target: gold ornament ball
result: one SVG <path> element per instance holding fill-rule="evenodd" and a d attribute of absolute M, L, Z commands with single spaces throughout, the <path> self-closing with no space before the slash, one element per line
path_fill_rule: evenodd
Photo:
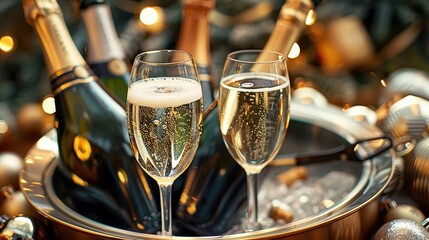
<path fill-rule="evenodd" d="M 41 105 L 40 104 L 32 103 L 28 103 L 19 109 L 16 117 L 19 129 L 25 134 L 36 135 L 40 135 L 42 130 L 44 126 L 44 120 L 45 114 Z"/>
<path fill-rule="evenodd" d="M 11 217 L 22 215 L 33 217 L 37 218 L 39 216 L 36 211 L 26 199 L 24 195 L 21 191 L 16 190 L 11 186 L 6 186 L 2 188 L 1 187 L 0 192 L 2 201 L 0 201 L 0 215 L 5 215 Z"/>
<path fill-rule="evenodd" d="M 421 211 L 417 208 L 411 205 L 403 204 L 401 204 L 387 211 L 387 212 L 383 220 L 384 223 L 386 223 L 396 219 L 407 219 L 420 223 L 425 219 L 425 217 L 422 211 Z"/>
<path fill-rule="evenodd" d="M 5 187 L 3 186 L 11 185 L 16 188 L 19 188 L 19 174 L 23 167 L 23 162 L 22 158 L 18 155 L 14 153 L 10 152 L 5 152 L 0 154 L 0 188 Z"/>

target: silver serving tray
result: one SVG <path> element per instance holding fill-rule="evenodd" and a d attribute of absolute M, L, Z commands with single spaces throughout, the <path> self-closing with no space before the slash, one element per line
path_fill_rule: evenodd
<path fill-rule="evenodd" d="M 198 237 L 201 239 L 242 239 L 246 238 L 259 239 L 275 238 L 290 239 L 361 239 L 371 231 L 378 215 L 378 199 L 392 178 L 394 170 L 394 152 L 392 148 L 384 154 L 361 164 L 342 162 L 332 162 L 325 164 L 307 166 L 310 178 L 317 178 L 333 170 L 346 171 L 355 175 L 357 179 L 355 186 L 342 199 L 338 199 L 332 206 L 316 215 L 283 225 L 249 233 L 228 234 L 217 236 Z M 58 148 L 55 130 L 51 130 L 36 143 L 26 156 L 24 168 L 20 176 L 21 189 L 29 202 L 39 214 L 48 220 L 57 239 L 165 239 L 165 237 L 152 234 L 143 234 L 106 225 L 85 217 L 79 213 L 75 212 L 58 197 L 53 186 L 53 178 L 58 162 Z M 353 142 L 358 139 L 377 137 L 383 135 L 382 131 L 372 125 L 362 122 L 356 122 L 335 106 L 331 105 L 321 106 L 309 105 L 293 102 L 291 109 L 291 120 L 316 126 L 315 130 L 324 129 L 338 136 L 348 142 Z M 293 150 L 294 145 L 308 145 L 308 148 L 300 146 L 301 151 L 309 151 L 320 150 L 320 146 L 310 142 L 301 142 L 297 139 L 298 143 L 283 147 L 279 154 L 279 158 Z M 264 181 L 272 180 L 278 172 L 284 171 L 288 167 L 268 167 L 266 171 Z M 179 236 L 174 236 L 173 239 L 195 239 L 195 237 Z M 331 141 L 328 139 L 312 139 L 324 143 Z M 315 131 L 314 136 L 320 136 Z"/>

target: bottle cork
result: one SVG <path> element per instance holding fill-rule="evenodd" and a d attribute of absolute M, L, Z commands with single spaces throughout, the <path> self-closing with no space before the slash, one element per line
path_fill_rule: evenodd
<path fill-rule="evenodd" d="M 278 220 L 282 220 L 286 223 L 288 223 L 292 222 L 293 218 L 293 213 L 279 206 L 276 206 L 274 205 L 270 208 L 269 213 L 269 217 L 276 221 Z"/>
<path fill-rule="evenodd" d="M 277 181 L 287 185 L 288 187 L 292 185 L 296 180 L 302 180 L 307 178 L 308 176 L 308 172 L 306 167 L 298 166 L 300 167 L 294 167 L 280 174 L 276 177 Z"/>

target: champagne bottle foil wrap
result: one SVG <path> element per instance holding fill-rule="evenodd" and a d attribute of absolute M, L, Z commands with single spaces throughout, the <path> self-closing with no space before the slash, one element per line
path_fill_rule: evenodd
<path fill-rule="evenodd" d="M 305 1 L 297 0 L 288 0 L 280 10 L 279 19 L 282 19 L 296 21 L 299 23 L 305 23 L 305 21 L 307 17 L 308 12 L 312 9 L 313 9 L 313 2 L 309 0 L 303 0 Z"/>
<path fill-rule="evenodd" d="M 56 0 L 24 0 L 23 3 L 24 12 L 26 20 L 31 26 L 39 15 L 45 16 L 52 13 L 61 15 L 62 17 L 62 12 Z"/>
<path fill-rule="evenodd" d="M 79 2 L 80 2 L 79 8 L 81 9 L 85 9 L 91 6 L 98 4 L 106 4 L 109 2 L 106 0 L 75 0 Z"/>
<path fill-rule="evenodd" d="M 182 2 L 184 8 L 193 7 L 203 8 L 204 9 L 209 10 L 213 9 L 215 5 L 215 1 L 211 0 L 184 0 L 183 3 Z"/>

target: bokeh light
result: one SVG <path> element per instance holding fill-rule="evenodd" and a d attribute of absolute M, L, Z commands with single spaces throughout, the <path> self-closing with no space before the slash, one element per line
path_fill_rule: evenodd
<path fill-rule="evenodd" d="M 141 10 L 139 17 L 139 26 L 143 29 L 149 32 L 153 33 L 157 33 L 163 30 L 164 28 L 164 12 L 162 8 L 157 6 L 154 6 L 150 7 L 146 7 Z"/>
<path fill-rule="evenodd" d="M 54 114 L 56 111 L 55 105 L 55 101 L 53 97 L 49 96 L 45 98 L 42 103 L 42 107 L 45 113 L 50 114 Z"/>
<path fill-rule="evenodd" d="M 141 22 L 146 25 L 152 25 L 156 23 L 160 17 L 158 12 L 156 8 L 154 7 L 146 7 L 145 9 L 144 7 L 140 13 L 140 17 L 139 17 Z"/>
<path fill-rule="evenodd" d="M 288 58 L 293 59 L 298 57 L 300 53 L 300 48 L 298 44 L 296 43 L 294 43 L 288 55 Z"/>
<path fill-rule="evenodd" d="M 305 24 L 309 26 L 314 24 L 316 20 L 316 15 L 314 11 L 315 10 L 310 10 L 306 18 L 305 23 Z"/>
<path fill-rule="evenodd" d="M 9 128 L 9 127 L 6 121 L 2 120 L 0 120 L 0 134 L 6 134 L 8 132 Z"/>
<path fill-rule="evenodd" d="M 7 53 L 12 51 L 14 47 L 14 41 L 12 37 L 10 36 L 4 36 L 0 38 L 0 48 L 2 51 Z"/>

